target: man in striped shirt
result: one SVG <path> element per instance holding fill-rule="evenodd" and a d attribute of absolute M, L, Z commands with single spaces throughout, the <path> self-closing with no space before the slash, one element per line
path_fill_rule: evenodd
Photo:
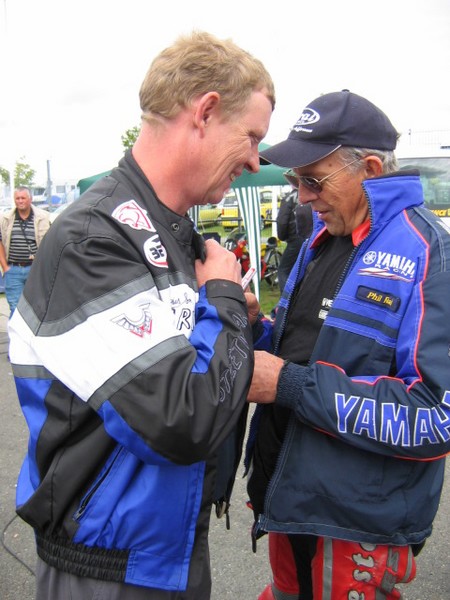
<path fill-rule="evenodd" d="M 17 304 L 28 276 L 32 263 L 42 239 L 50 226 L 49 213 L 32 205 L 32 195 L 29 187 L 21 186 L 14 191 L 14 199 L 15 207 L 9 212 L 2 215 L 0 223 L 0 264 L 4 277 L 6 297 L 10 308 L 10 318 Z"/>

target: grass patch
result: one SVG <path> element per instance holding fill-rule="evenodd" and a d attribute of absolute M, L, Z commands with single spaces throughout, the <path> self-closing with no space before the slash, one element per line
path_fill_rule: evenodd
<path fill-rule="evenodd" d="M 260 285 L 260 302 L 261 310 L 265 316 L 269 316 L 272 310 L 277 304 L 279 300 L 280 296 L 280 291 L 278 286 L 272 287 L 267 284 L 264 280 Z"/>

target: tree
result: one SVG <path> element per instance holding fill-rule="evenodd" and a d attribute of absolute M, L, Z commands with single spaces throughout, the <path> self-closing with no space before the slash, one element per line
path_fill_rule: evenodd
<path fill-rule="evenodd" d="M 14 183 L 15 187 L 24 186 L 32 187 L 34 184 L 34 179 L 36 171 L 30 167 L 30 165 L 24 162 L 24 157 L 21 157 L 16 163 L 14 177 Z"/>
<path fill-rule="evenodd" d="M 29 164 L 24 162 L 25 158 L 21 157 L 16 163 L 14 173 L 14 187 L 25 186 L 32 187 L 34 183 L 35 170 L 31 168 Z M 10 176 L 9 171 L 5 168 L 0 166 L 0 175 L 3 182 L 8 186 L 10 182 Z"/>
<path fill-rule="evenodd" d="M 121 137 L 122 144 L 124 148 L 124 151 L 131 149 L 138 136 L 140 131 L 140 127 L 138 126 L 134 126 L 126 131 Z"/>
<path fill-rule="evenodd" d="M 0 176 L 4 184 L 9 184 L 9 178 L 10 178 L 8 170 L 0 166 Z"/>

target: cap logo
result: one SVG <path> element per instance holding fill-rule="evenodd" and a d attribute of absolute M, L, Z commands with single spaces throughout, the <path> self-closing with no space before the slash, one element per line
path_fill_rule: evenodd
<path fill-rule="evenodd" d="M 302 131 L 305 125 L 311 125 L 319 120 L 320 116 L 318 112 L 311 108 L 305 108 L 302 113 L 300 117 L 292 129 L 295 131 Z"/>

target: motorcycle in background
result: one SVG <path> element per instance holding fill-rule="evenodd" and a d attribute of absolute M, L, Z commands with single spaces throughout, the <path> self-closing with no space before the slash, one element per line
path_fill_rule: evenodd
<path fill-rule="evenodd" d="M 273 288 L 278 285 L 278 270 L 282 255 L 279 250 L 280 242 L 276 237 L 272 236 L 265 242 L 261 243 L 261 281 L 266 281 L 269 286 Z M 230 234 L 224 244 L 225 248 L 234 253 L 242 268 L 242 275 L 246 274 L 250 267 L 250 261 L 246 231 L 242 229 L 235 229 Z"/>

